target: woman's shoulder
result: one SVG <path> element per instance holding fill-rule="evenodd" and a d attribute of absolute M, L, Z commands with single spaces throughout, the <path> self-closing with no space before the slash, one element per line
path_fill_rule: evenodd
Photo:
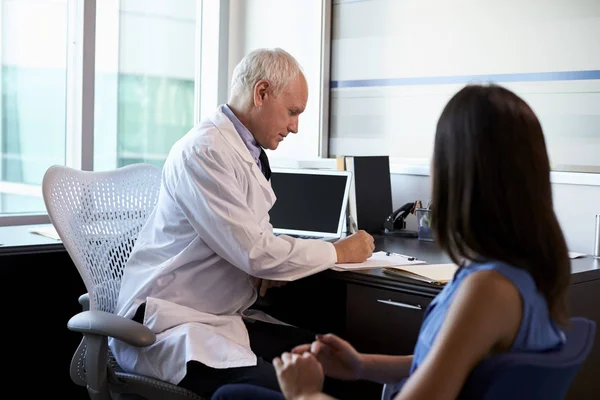
<path fill-rule="evenodd" d="M 464 267 L 463 268 L 464 275 L 463 279 L 470 275 L 477 273 L 477 275 L 482 275 L 478 272 L 490 271 L 484 274 L 489 279 L 498 279 L 500 275 L 512 283 L 522 295 L 528 293 L 537 291 L 535 283 L 530 273 L 526 270 L 509 264 L 505 262 L 494 260 L 484 260 L 482 261 L 475 261 Z"/>

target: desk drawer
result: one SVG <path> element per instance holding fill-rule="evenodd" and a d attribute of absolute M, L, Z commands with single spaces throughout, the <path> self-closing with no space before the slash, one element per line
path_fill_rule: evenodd
<path fill-rule="evenodd" d="M 349 342 L 361 352 L 404 355 L 413 353 L 414 348 L 426 307 L 434 298 L 352 284 L 348 284 L 347 289 L 346 316 L 346 335 Z"/>

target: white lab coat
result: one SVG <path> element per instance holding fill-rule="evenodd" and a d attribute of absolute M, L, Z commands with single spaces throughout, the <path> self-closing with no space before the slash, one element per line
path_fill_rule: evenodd
<path fill-rule="evenodd" d="M 276 199 L 273 191 L 228 118 L 219 109 L 213 117 L 197 125 L 173 146 L 163 168 L 161 189 L 157 206 L 140 234 L 124 273 L 116 312 L 127 318 L 132 318 L 139 304 L 146 302 L 144 322 L 157 336 L 156 342 L 147 348 L 139 349 L 113 339 L 108 343 L 122 369 L 178 384 L 185 375 L 185 363 L 190 360 L 196 360 L 216 369 L 256 365 L 256 357 L 250 348 L 248 334 L 240 315 L 256 301 L 256 291 L 250 282 L 250 276 L 274 280 L 291 281 L 332 267 L 336 260 L 336 253 L 332 243 L 316 240 L 300 240 L 285 236 L 273 236 L 268 213 Z"/>

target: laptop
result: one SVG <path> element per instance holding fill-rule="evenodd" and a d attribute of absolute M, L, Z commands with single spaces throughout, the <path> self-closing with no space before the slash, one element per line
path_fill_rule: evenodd
<path fill-rule="evenodd" d="M 335 241 L 341 238 L 345 227 L 350 186 L 352 173 L 348 171 L 308 169 L 287 169 L 273 168 L 271 178 L 271 184 L 277 199 L 269 214 L 274 233 L 278 235 L 283 234 L 299 238 L 320 239 L 330 241 Z"/>

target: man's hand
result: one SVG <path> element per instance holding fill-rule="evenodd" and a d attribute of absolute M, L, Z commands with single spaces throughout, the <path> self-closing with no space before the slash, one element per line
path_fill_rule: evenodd
<path fill-rule="evenodd" d="M 359 231 L 336 242 L 334 244 L 337 256 L 337 263 L 358 263 L 363 262 L 372 255 L 375 247 L 373 237 L 363 230 L 359 230 Z"/>
<path fill-rule="evenodd" d="M 268 289 L 274 287 L 279 287 L 283 286 L 288 282 L 282 281 L 278 281 L 262 279 L 250 276 L 250 280 L 254 288 L 258 290 L 260 297 L 264 297 Z"/>

